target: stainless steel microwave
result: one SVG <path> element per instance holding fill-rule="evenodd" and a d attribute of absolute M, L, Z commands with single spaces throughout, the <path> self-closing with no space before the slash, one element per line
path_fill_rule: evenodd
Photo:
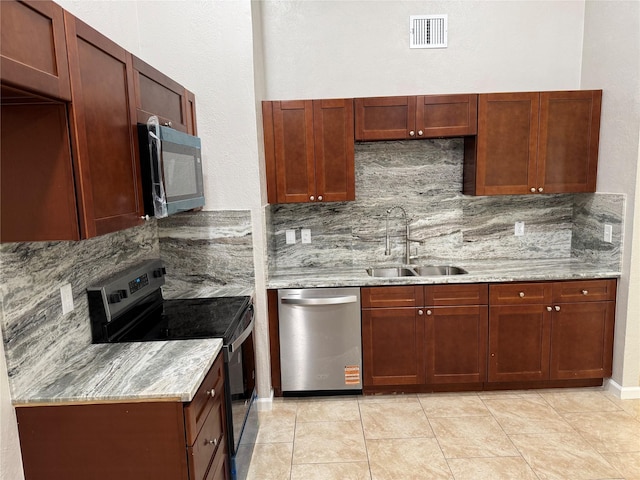
<path fill-rule="evenodd" d="M 205 201 L 204 197 L 201 146 L 200 138 L 167 127 L 155 124 L 138 124 L 138 132 L 145 214 L 161 218 L 179 212 L 204 206 Z"/>

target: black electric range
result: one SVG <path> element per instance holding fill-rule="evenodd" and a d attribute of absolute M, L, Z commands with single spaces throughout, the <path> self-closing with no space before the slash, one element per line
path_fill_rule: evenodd
<path fill-rule="evenodd" d="M 225 400 L 227 416 L 228 447 L 231 460 L 231 475 L 234 480 L 244 479 L 253 450 L 244 448 L 238 452 L 241 437 L 244 443 L 253 444 L 257 433 L 257 414 L 255 406 L 255 359 L 253 334 L 254 322 L 252 299 L 248 296 L 171 299 L 164 299 L 161 287 L 165 282 L 166 268 L 161 260 L 153 259 L 127 269 L 100 284 L 87 288 L 93 343 L 114 343 L 216 338 L 222 339 L 225 365 Z"/>

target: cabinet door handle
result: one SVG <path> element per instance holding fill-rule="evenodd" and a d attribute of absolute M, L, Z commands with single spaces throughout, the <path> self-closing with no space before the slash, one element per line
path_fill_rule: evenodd
<path fill-rule="evenodd" d="M 419 130 L 418 133 L 419 136 L 422 136 L 423 135 L 423 131 L 421 130 Z"/>
<path fill-rule="evenodd" d="M 422 310 L 418 310 L 418 315 L 423 315 L 424 313 L 424 311 Z"/>
<path fill-rule="evenodd" d="M 552 307 L 550 306 L 545 307 L 547 308 L 547 311 L 551 312 L 552 311 Z"/>
<path fill-rule="evenodd" d="M 206 395 L 212 398 L 215 396 L 215 389 L 211 388 L 213 389 L 206 391 Z"/>
<path fill-rule="evenodd" d="M 415 131 L 411 130 L 409 133 L 409 134 L 411 137 L 415 136 Z"/>
<path fill-rule="evenodd" d="M 519 292 L 519 296 L 520 298 L 524 298 L 525 297 L 525 293 L 523 292 Z"/>
<path fill-rule="evenodd" d="M 218 442 L 218 440 L 216 437 L 215 439 L 209 440 L 205 440 L 205 444 L 214 445 L 212 446 L 217 446 Z"/>
<path fill-rule="evenodd" d="M 432 315 L 432 311 L 431 310 L 427 310 L 427 315 Z"/>
<path fill-rule="evenodd" d="M 555 308 L 555 311 L 559 311 L 562 309 L 560 308 L 562 307 L 558 306 L 553 307 Z"/>
<path fill-rule="evenodd" d="M 533 193 L 537 192 L 535 191 L 537 190 L 533 187 L 529 190 Z"/>
<path fill-rule="evenodd" d="M 316 198 L 312 195 L 311 197 L 310 195 L 310 201 L 314 201 L 315 199 Z"/>
<path fill-rule="evenodd" d="M 588 295 L 588 290 L 582 290 L 582 295 L 586 295 L 584 296 Z"/>
<path fill-rule="evenodd" d="M 322 201 L 323 200 L 323 196 L 319 195 L 318 197 L 318 201 Z"/>
<path fill-rule="evenodd" d="M 544 190 L 542 187 L 539 187 L 538 190 L 538 192 L 542 193 Z"/>

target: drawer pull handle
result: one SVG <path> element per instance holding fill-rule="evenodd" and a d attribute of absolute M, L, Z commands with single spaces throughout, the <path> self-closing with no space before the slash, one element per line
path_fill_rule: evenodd
<path fill-rule="evenodd" d="M 552 311 L 552 307 L 549 306 L 545 307 L 547 308 L 547 311 Z"/>
<path fill-rule="evenodd" d="M 560 311 L 561 307 L 560 309 L 560 306 L 556 306 L 554 307 L 556 311 Z"/>
<path fill-rule="evenodd" d="M 525 297 L 525 293 L 523 292 L 519 292 L 519 294 L 520 298 L 524 298 Z"/>
<path fill-rule="evenodd" d="M 211 388 L 213 389 L 206 391 L 206 395 L 212 398 L 215 396 L 215 389 Z"/>
<path fill-rule="evenodd" d="M 209 445 L 217 446 L 218 443 L 218 439 L 216 437 L 215 439 L 209 440 L 205 440 L 205 443 Z"/>
<path fill-rule="evenodd" d="M 588 296 L 588 290 L 582 290 L 582 291 L 581 293 L 586 296 L 587 294 Z"/>

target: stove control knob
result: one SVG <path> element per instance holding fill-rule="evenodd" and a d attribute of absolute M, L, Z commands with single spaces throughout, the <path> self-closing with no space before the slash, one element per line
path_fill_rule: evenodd
<path fill-rule="evenodd" d="M 160 267 L 162 268 L 158 268 L 153 271 L 153 277 L 155 278 L 159 278 L 166 274 L 166 268 L 164 267 Z"/>
<path fill-rule="evenodd" d="M 118 292 L 114 293 L 109 294 L 108 298 L 108 302 L 111 304 L 118 303 L 122 300 L 121 294 Z"/>

